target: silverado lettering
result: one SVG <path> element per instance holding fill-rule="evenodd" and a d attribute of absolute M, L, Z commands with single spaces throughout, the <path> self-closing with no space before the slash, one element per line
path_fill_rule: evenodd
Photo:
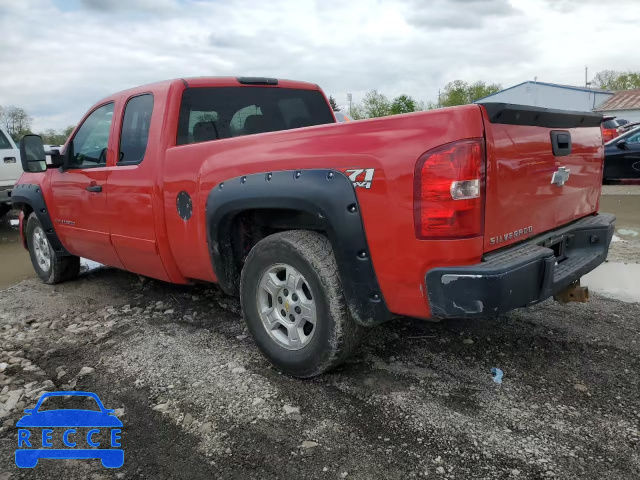
<path fill-rule="evenodd" d="M 511 239 L 519 237 L 523 235 L 533 233 L 533 226 L 529 226 L 512 232 L 505 233 L 504 235 L 500 235 L 496 237 L 490 237 L 490 244 L 493 245 L 498 243 L 502 243 Z"/>
<path fill-rule="evenodd" d="M 45 152 L 40 137 L 27 134 L 20 143 L 23 174 L 10 196 L 20 212 L 20 231 L 36 272 L 45 283 L 54 284 L 79 276 L 80 256 L 116 268 L 178 284 L 213 282 L 229 295 L 239 295 L 247 328 L 265 357 L 281 370 L 297 377 L 313 377 L 342 362 L 356 346 L 364 330 L 399 315 L 425 319 L 495 315 L 542 301 L 562 291 L 605 260 L 613 232 L 614 216 L 597 213 L 603 164 L 600 115 L 494 103 L 467 105 L 338 125 L 325 95 L 316 84 L 265 78 L 210 78 L 169 80 L 116 93 L 97 102 L 80 121 L 61 152 Z M 571 177 L 571 189 L 549 182 L 549 172 L 558 171 L 565 182 L 571 169 L 581 173 Z M 562 243 L 545 246 L 549 238 L 562 238 Z"/>

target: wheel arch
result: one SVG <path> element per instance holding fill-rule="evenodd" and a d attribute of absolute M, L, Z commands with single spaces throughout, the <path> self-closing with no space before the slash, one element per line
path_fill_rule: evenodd
<path fill-rule="evenodd" d="M 17 184 L 12 191 L 12 202 L 14 207 L 22 211 L 24 215 L 23 228 L 26 233 L 26 223 L 30 214 L 35 213 L 45 232 L 48 240 L 53 248 L 56 256 L 72 256 L 62 244 L 55 231 L 54 226 L 44 199 L 41 187 L 37 184 L 25 184 Z"/>
<path fill-rule="evenodd" d="M 356 194 L 350 180 L 342 172 L 326 169 L 310 169 L 261 173 L 233 178 L 220 183 L 208 195 L 206 205 L 206 225 L 208 246 L 213 267 L 221 287 L 228 294 L 237 295 L 242 265 L 252 246 L 270 233 L 295 229 L 306 229 L 318 231 L 326 234 L 333 248 L 347 304 L 354 320 L 362 325 L 369 326 L 381 323 L 391 318 L 378 283 L 371 259 Z"/>

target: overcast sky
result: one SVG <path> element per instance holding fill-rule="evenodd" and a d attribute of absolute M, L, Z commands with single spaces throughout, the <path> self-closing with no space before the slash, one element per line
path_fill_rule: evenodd
<path fill-rule="evenodd" d="M 423 101 L 436 100 L 438 89 L 451 80 L 499 82 L 505 87 L 536 77 L 541 81 L 579 85 L 584 84 L 584 67 L 588 64 L 590 75 L 605 69 L 640 70 L 637 42 L 640 20 L 640 0 L 371 0 L 268 0 L 0 0 L 0 106 L 23 106 L 34 118 L 33 131 L 75 124 L 90 105 L 102 97 L 119 90 L 167 78 L 218 75 L 258 75 L 315 82 L 344 105 L 347 92 L 352 92 L 357 103 L 366 91 L 374 88 L 390 97 L 405 92 Z"/>

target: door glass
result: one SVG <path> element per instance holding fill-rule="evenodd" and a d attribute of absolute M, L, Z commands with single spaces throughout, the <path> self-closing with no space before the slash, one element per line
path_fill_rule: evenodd
<path fill-rule="evenodd" d="M 2 131 L 0 131 L 0 149 L 11 149 L 13 148 L 11 144 Z"/>
<path fill-rule="evenodd" d="M 110 130 L 113 115 L 114 103 L 109 103 L 97 109 L 89 115 L 76 134 L 72 142 L 73 153 L 70 163 L 70 168 L 82 168 L 100 166 L 106 165 L 106 154 L 108 146 Z"/>
<path fill-rule="evenodd" d="M 120 151 L 118 164 L 139 164 L 143 160 L 148 142 L 149 130 L 153 106 L 153 95 L 149 94 L 145 94 L 130 99 L 126 105 L 120 140 Z"/>
<path fill-rule="evenodd" d="M 628 137 L 627 142 L 629 144 L 635 144 L 640 143 L 640 132 L 637 133 Z"/>

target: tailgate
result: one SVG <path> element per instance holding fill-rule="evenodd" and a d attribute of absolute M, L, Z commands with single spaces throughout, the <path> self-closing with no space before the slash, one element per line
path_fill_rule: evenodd
<path fill-rule="evenodd" d="M 602 181 L 603 157 L 603 145 L 600 127 L 602 116 L 588 112 L 573 112 L 518 105 L 488 103 L 482 105 L 485 128 L 487 159 L 484 250 L 491 251 L 556 228 L 597 211 Z"/>

